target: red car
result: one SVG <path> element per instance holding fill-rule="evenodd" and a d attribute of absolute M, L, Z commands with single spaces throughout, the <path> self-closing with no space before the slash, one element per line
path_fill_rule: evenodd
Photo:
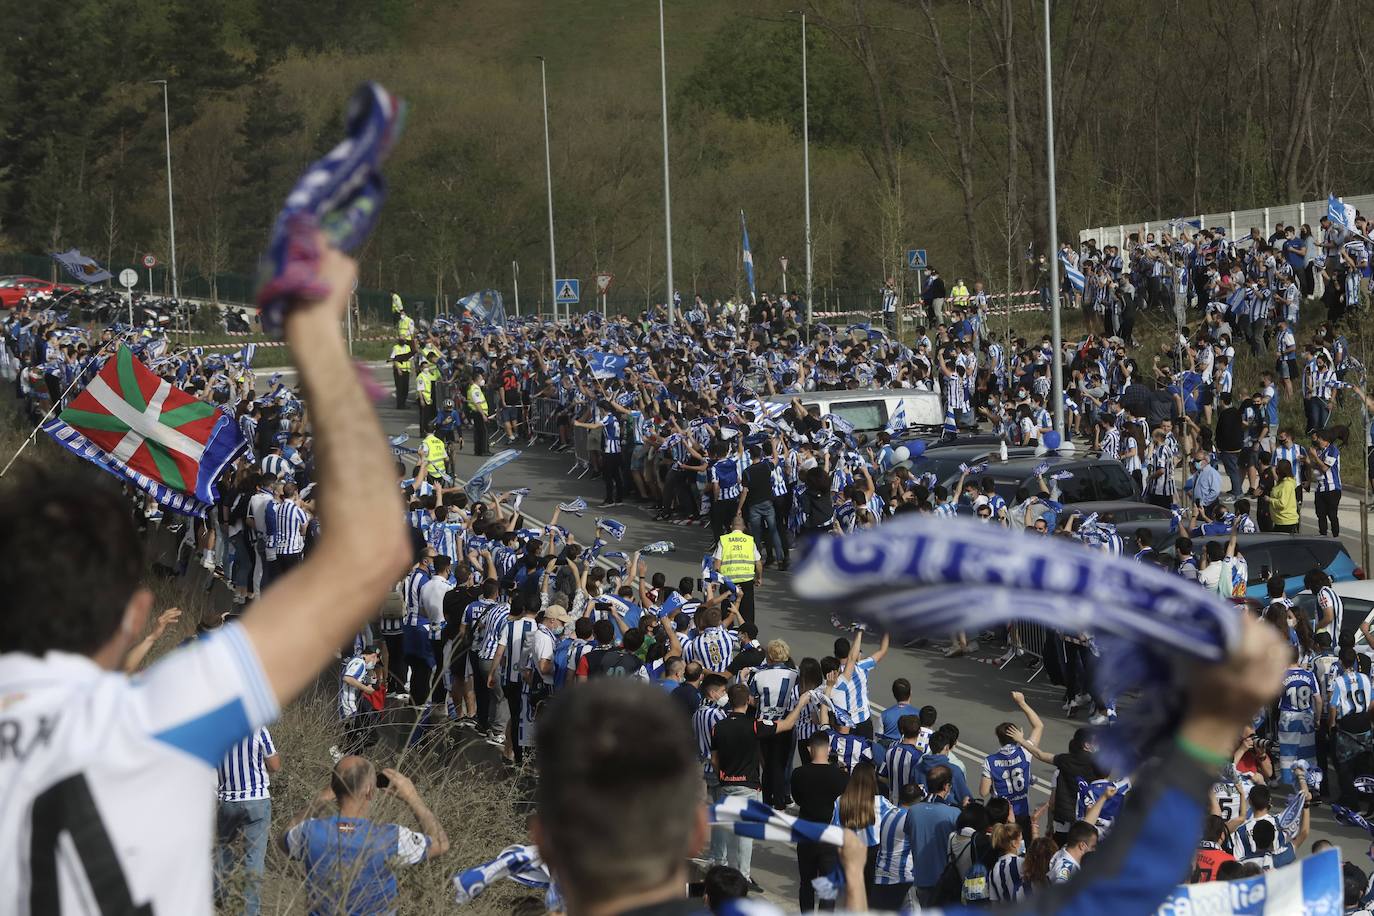
<path fill-rule="evenodd" d="M 68 284 L 57 284 L 53 282 L 29 276 L 8 276 L 0 279 L 0 308 L 14 309 L 23 299 L 40 295 L 57 296 L 77 288 Z"/>

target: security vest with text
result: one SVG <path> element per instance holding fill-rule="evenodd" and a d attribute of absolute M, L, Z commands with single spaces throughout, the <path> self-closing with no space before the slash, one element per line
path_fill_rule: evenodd
<path fill-rule="evenodd" d="M 722 575 L 737 583 L 748 582 L 754 580 L 756 551 L 754 537 L 741 531 L 734 531 L 721 536 L 721 552 L 720 571 Z"/>
<path fill-rule="evenodd" d="M 427 475 L 433 477 L 443 477 L 446 473 L 446 448 L 442 440 L 431 432 L 422 441 L 423 456 L 427 465 Z"/>
<path fill-rule="evenodd" d="M 487 402 L 484 391 L 480 385 L 474 382 L 468 387 L 467 398 L 468 406 L 474 412 L 486 416 L 488 412 Z"/>

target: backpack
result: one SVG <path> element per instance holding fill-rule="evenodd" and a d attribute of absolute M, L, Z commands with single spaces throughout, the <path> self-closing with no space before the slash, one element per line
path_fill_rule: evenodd
<path fill-rule="evenodd" d="M 957 833 L 950 836 L 951 847 L 962 842 L 962 846 L 957 852 L 951 851 L 948 862 L 937 883 L 934 893 L 933 903 L 938 906 L 948 906 L 960 904 L 981 905 L 989 902 L 988 871 L 982 860 L 985 856 L 988 840 L 980 835 L 961 837 Z"/>

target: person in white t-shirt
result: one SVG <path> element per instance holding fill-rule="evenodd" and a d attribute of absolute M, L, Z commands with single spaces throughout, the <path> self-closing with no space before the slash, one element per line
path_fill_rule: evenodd
<path fill-rule="evenodd" d="M 1048 875 L 1051 883 L 1056 884 L 1066 883 L 1079 871 L 1085 857 L 1095 849 L 1098 839 L 1097 829 L 1091 824 L 1084 821 L 1074 821 L 1067 832 L 1064 845 L 1051 857 Z"/>
<path fill-rule="evenodd" d="M 356 273 L 354 262 L 327 247 L 321 236 L 318 278 L 328 292 L 318 301 L 298 301 L 286 315 L 286 333 L 310 403 L 320 488 L 328 493 L 321 538 L 311 557 L 271 586 L 243 617 L 164 656 L 134 677 L 121 672 L 126 656 L 143 640 L 154 598 L 142 582 L 147 570 L 127 497 L 63 458 L 59 466 L 19 465 L 0 488 L 0 591 L 5 603 L 0 619 L 0 813 L 0 913 L 22 916 L 100 912 L 206 915 L 212 913 L 212 868 L 218 767 L 229 748 L 275 718 L 280 707 L 302 692 L 373 614 L 410 559 L 403 507 L 393 481 L 393 459 L 342 338 L 341 325 Z M 59 574 L 50 563 L 54 555 L 73 559 Z"/>

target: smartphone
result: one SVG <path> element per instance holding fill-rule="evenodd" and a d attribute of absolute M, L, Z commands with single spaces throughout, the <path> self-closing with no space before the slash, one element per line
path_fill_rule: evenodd
<path fill-rule="evenodd" d="M 376 787 L 379 789 L 385 789 L 389 787 L 390 783 L 389 777 L 384 773 L 380 771 L 376 773 Z"/>

